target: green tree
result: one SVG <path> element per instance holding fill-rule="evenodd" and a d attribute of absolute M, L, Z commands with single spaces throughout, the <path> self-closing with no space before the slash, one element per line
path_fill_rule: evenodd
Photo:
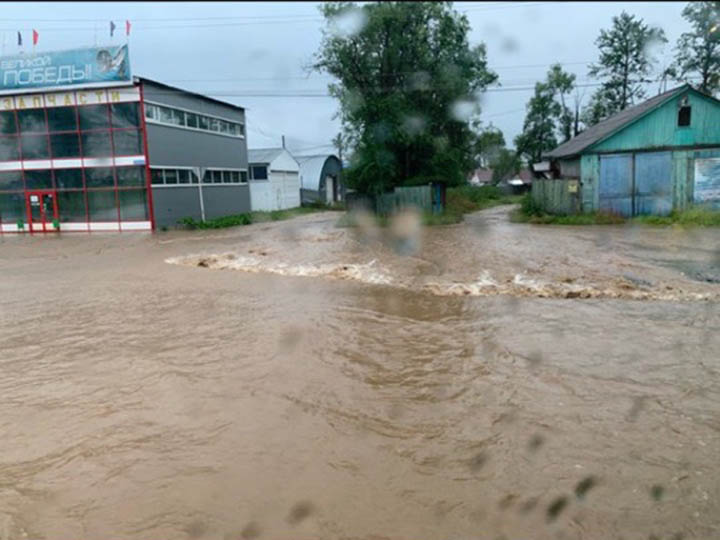
<path fill-rule="evenodd" d="M 561 106 L 554 98 L 554 89 L 546 83 L 538 82 L 535 86 L 534 96 L 529 100 L 522 133 L 515 138 L 515 145 L 518 154 L 526 158 L 528 163 L 534 163 L 540 161 L 544 152 L 551 150 L 557 146 L 557 140 L 555 134 L 555 121 L 561 114 Z"/>
<path fill-rule="evenodd" d="M 713 1 L 689 2 L 682 12 L 683 17 L 690 23 L 692 30 L 681 35 L 677 43 L 675 60 L 678 80 L 688 81 L 690 77 L 697 77 L 701 80 L 695 84 L 698 90 L 707 94 L 711 95 L 720 90 L 720 5 Z"/>
<path fill-rule="evenodd" d="M 499 153 L 505 146 L 505 140 L 502 131 L 492 125 L 483 128 L 476 134 L 474 147 L 475 159 L 475 164 L 482 168 L 486 168 L 498 157 Z"/>
<path fill-rule="evenodd" d="M 495 186 L 500 182 L 511 178 L 518 173 L 521 167 L 521 158 L 516 152 L 502 147 L 491 163 L 492 172 L 492 182 Z"/>
<path fill-rule="evenodd" d="M 455 185 L 464 182 L 466 173 L 473 165 L 474 135 L 469 124 L 470 119 L 479 113 L 478 97 L 487 86 L 497 80 L 497 75 L 488 68 L 484 44 L 470 47 L 468 41 L 469 24 L 466 17 L 454 11 L 450 2 L 381 2 L 365 3 L 360 7 L 351 2 L 330 2 L 320 7 L 326 21 L 321 45 L 312 67 L 335 77 L 338 82 L 329 86 L 330 91 L 339 101 L 347 140 L 354 156 L 345 177 L 348 185 L 363 193 L 379 193 L 395 186 L 432 179 Z"/>
<path fill-rule="evenodd" d="M 591 76 L 602 80 L 601 86 L 593 96 L 585 115 L 586 124 L 591 125 L 634 104 L 636 100 L 644 98 L 646 94 L 644 85 L 650 82 L 655 61 L 650 52 L 652 46 L 668 42 L 662 29 L 651 27 L 642 20 L 623 11 L 620 16 L 613 17 L 611 29 L 602 29 L 596 41 L 600 53 L 598 63 L 591 66 L 589 72 Z"/>
<path fill-rule="evenodd" d="M 573 135 L 573 123 L 574 119 L 573 114 L 567 102 L 570 94 L 574 89 L 576 76 L 567 72 L 563 71 L 561 64 L 558 63 L 551 66 L 547 76 L 547 84 L 560 103 L 560 109 L 557 120 L 559 133 L 561 138 L 561 143 L 569 140 Z"/>

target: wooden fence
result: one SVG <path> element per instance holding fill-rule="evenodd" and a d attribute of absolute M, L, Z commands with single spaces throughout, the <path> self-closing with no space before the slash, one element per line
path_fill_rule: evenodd
<path fill-rule="evenodd" d="M 562 179 L 534 179 L 532 186 L 532 197 L 535 203 L 541 207 L 545 212 L 552 214 L 567 215 L 581 213 L 581 192 L 578 180 Z"/>
<path fill-rule="evenodd" d="M 413 207 L 425 212 L 437 212 L 438 208 L 442 211 L 442 204 L 438 205 L 438 200 L 434 200 L 433 194 L 433 186 L 429 185 L 421 185 L 423 186 L 401 187 L 397 187 L 391 192 L 385 193 L 374 197 L 362 196 L 348 197 L 347 201 L 349 209 L 358 209 L 362 208 L 366 210 L 372 211 L 381 216 L 386 216 L 394 214 L 402 210 Z M 435 194 L 435 199 L 438 199 L 440 192 Z"/>

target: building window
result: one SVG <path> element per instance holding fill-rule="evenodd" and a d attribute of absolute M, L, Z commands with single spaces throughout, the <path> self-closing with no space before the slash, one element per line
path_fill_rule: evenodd
<path fill-rule="evenodd" d="M 23 190 L 24 188 L 23 180 L 21 171 L 2 171 L 0 174 L 0 191 L 4 191 Z"/>
<path fill-rule="evenodd" d="M 54 158 L 68 158 L 80 156 L 80 147 L 78 133 L 71 133 L 69 134 L 56 134 L 50 135 L 50 140 L 52 156 Z"/>
<path fill-rule="evenodd" d="M 145 171 L 144 167 L 135 167 L 132 166 L 128 167 L 119 167 L 116 169 L 117 181 L 119 187 L 140 187 L 145 186 Z"/>
<path fill-rule="evenodd" d="M 160 185 L 164 184 L 164 173 L 163 169 L 151 169 L 151 184 L 156 185 Z"/>
<path fill-rule="evenodd" d="M 5 134 L 13 134 L 17 133 L 17 129 L 14 111 L 5 111 L 0 113 L 0 133 Z"/>
<path fill-rule="evenodd" d="M 222 119 L 193 112 L 176 109 L 171 107 L 151 104 L 146 104 L 145 109 L 145 115 L 148 120 L 163 124 L 216 133 L 232 137 L 244 137 L 244 124 Z"/>
<path fill-rule="evenodd" d="M 21 135 L 21 146 L 22 158 L 26 160 L 47 159 L 50 157 L 48 145 L 48 138 L 46 134 L 40 135 Z"/>
<path fill-rule="evenodd" d="M 81 106 L 78 108 L 80 123 L 80 129 L 84 131 L 88 130 L 105 129 L 109 128 L 108 106 L 104 103 L 99 105 L 89 105 Z"/>
<path fill-rule="evenodd" d="M 20 126 L 20 131 L 23 133 L 47 133 L 47 128 L 45 114 L 45 109 L 31 109 L 29 110 L 23 110 L 17 111 L 18 119 Z"/>
<path fill-rule="evenodd" d="M 267 166 L 253 166 L 250 168 L 251 174 L 251 178 L 254 180 L 267 180 L 268 176 L 267 175 Z"/>
<path fill-rule="evenodd" d="M 119 103 L 111 105 L 111 122 L 113 128 L 136 128 L 140 126 L 138 107 L 138 103 L 132 102 L 130 103 Z"/>
<path fill-rule="evenodd" d="M 18 193 L 0 193 L 0 220 L 4 223 L 16 223 L 18 219 L 26 219 L 25 197 L 23 192 Z"/>
<path fill-rule="evenodd" d="M 114 154 L 117 156 L 122 156 L 139 155 L 143 153 L 142 148 L 142 143 L 139 130 L 135 129 L 127 129 L 123 130 L 113 130 L 113 134 Z"/>
<path fill-rule="evenodd" d="M 73 189 L 83 189 L 83 178 L 82 169 L 76 168 L 72 169 L 55 169 L 54 173 L 56 186 L 58 190 Z"/>
<path fill-rule="evenodd" d="M 78 130 L 77 123 L 76 107 L 57 107 L 53 108 L 47 109 L 49 132 L 63 132 L 70 131 L 74 132 Z"/>
<path fill-rule="evenodd" d="M 168 184 L 177 184 L 178 182 L 178 174 L 177 170 L 173 169 L 166 169 L 164 174 L 165 178 L 165 183 Z"/>
<path fill-rule="evenodd" d="M 96 167 L 94 168 L 89 168 L 85 170 L 87 188 L 111 188 L 115 186 L 113 170 L 111 167 Z"/>
<path fill-rule="evenodd" d="M 82 138 L 82 149 L 84 157 L 108 157 L 112 156 L 112 149 L 109 131 L 102 131 L 98 132 L 83 133 Z"/>
<path fill-rule="evenodd" d="M 85 198 L 85 193 L 82 191 L 62 191 L 57 193 L 57 199 L 60 222 L 83 222 L 87 221 L 87 214 Z"/>
<path fill-rule="evenodd" d="M 120 207 L 120 217 L 122 221 L 133 220 L 148 220 L 148 207 L 146 193 L 145 189 L 132 189 L 130 190 L 119 190 L 118 195 Z"/>
<path fill-rule="evenodd" d="M 118 221 L 116 194 L 114 190 L 102 190 L 100 191 L 88 191 L 87 193 L 90 221 Z"/>
<path fill-rule="evenodd" d="M 27 190 L 40 189 L 52 189 L 53 186 L 52 181 L 52 171 L 48 169 L 46 170 L 29 170 L 24 172 L 26 188 Z"/>
<path fill-rule="evenodd" d="M 19 145 L 17 136 L 0 136 L 0 161 L 16 161 L 20 159 Z"/>
<path fill-rule="evenodd" d="M 678 126 L 683 127 L 690 126 L 691 120 L 691 109 L 690 105 L 684 105 L 679 108 L 678 115 Z"/>

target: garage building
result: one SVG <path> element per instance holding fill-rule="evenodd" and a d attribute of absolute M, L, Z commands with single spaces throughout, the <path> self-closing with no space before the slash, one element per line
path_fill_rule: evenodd
<path fill-rule="evenodd" d="M 253 211 L 272 211 L 300 207 L 300 189 L 299 164 L 287 150 L 283 148 L 249 149 L 249 171 L 251 206 Z"/>
<path fill-rule="evenodd" d="M 2 58 L 0 64 L 0 234 L 25 232 L 153 230 L 158 227 L 173 226 L 184 216 L 200 220 L 250 211 L 244 108 L 151 80 L 131 76 L 127 45 L 72 50 Z"/>
<path fill-rule="evenodd" d="M 682 210 L 692 204 L 707 204 L 720 208 L 720 101 L 698 91 L 686 84 L 649 99 L 642 103 L 624 110 L 592 127 L 548 153 L 544 168 L 549 176 L 568 181 L 557 185 L 554 180 L 533 182 L 533 195 L 540 203 L 563 210 L 573 209 L 588 212 L 599 210 L 627 216 L 646 214 L 667 215 L 674 209 Z M 538 200 L 548 196 L 554 200 Z M 536 164 L 535 170 L 544 170 Z"/>

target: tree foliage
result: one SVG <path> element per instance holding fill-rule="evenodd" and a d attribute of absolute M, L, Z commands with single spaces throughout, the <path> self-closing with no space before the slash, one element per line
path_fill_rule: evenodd
<path fill-rule="evenodd" d="M 573 135 L 573 114 L 567 102 L 570 94 L 574 89 L 576 76 L 564 71 L 559 63 L 551 66 L 547 76 L 547 83 L 556 98 L 560 103 L 560 107 L 557 120 L 557 128 L 562 142 L 569 140 Z"/>
<path fill-rule="evenodd" d="M 527 104 L 527 111 L 523 126 L 523 131 L 515 139 L 515 144 L 518 154 L 522 156 L 530 163 L 539 162 L 543 153 L 555 148 L 557 144 L 555 123 L 562 111 L 561 105 L 554 99 L 555 91 L 547 82 L 537 82 L 534 94 Z"/>
<path fill-rule="evenodd" d="M 644 85 L 650 82 L 655 61 L 651 54 L 652 47 L 668 42 L 662 29 L 651 27 L 642 20 L 623 11 L 621 15 L 613 17 L 611 29 L 602 29 L 596 41 L 600 54 L 598 63 L 591 66 L 589 72 L 591 76 L 602 80 L 601 86 L 594 94 L 584 116 L 587 124 L 592 125 L 605 118 L 628 107 L 646 96 Z"/>
<path fill-rule="evenodd" d="M 486 169 L 498 156 L 500 152 L 505 146 L 505 139 L 501 130 L 494 126 L 490 125 L 479 130 L 475 137 L 474 144 L 475 165 Z"/>
<path fill-rule="evenodd" d="M 469 24 L 466 17 L 454 11 L 449 2 L 383 2 L 365 3 L 360 7 L 351 2 L 330 2 L 320 7 L 326 21 L 321 45 L 313 65 L 313 69 L 331 74 L 338 82 L 330 86 L 330 93 L 339 99 L 345 132 L 354 157 L 345 178 L 348 185 L 364 193 L 378 193 L 396 186 L 414 182 L 417 177 L 433 177 L 452 185 L 463 182 L 467 171 L 472 167 L 474 138 L 468 120 L 480 111 L 476 99 L 487 86 L 497 80 L 497 75 L 488 68 L 484 44 L 470 47 L 468 41 Z"/>
<path fill-rule="evenodd" d="M 697 77 L 701 80 L 695 84 L 698 90 L 711 95 L 720 90 L 720 6 L 718 2 L 710 1 L 689 2 L 681 14 L 692 25 L 692 30 L 681 35 L 676 45 L 675 67 L 677 78 L 683 81 L 688 81 L 690 77 Z"/>
<path fill-rule="evenodd" d="M 521 167 L 521 160 L 519 155 L 514 151 L 505 148 L 501 148 L 498 153 L 491 163 L 492 171 L 492 183 L 495 185 L 503 181 L 511 178 L 518 173 Z"/>

